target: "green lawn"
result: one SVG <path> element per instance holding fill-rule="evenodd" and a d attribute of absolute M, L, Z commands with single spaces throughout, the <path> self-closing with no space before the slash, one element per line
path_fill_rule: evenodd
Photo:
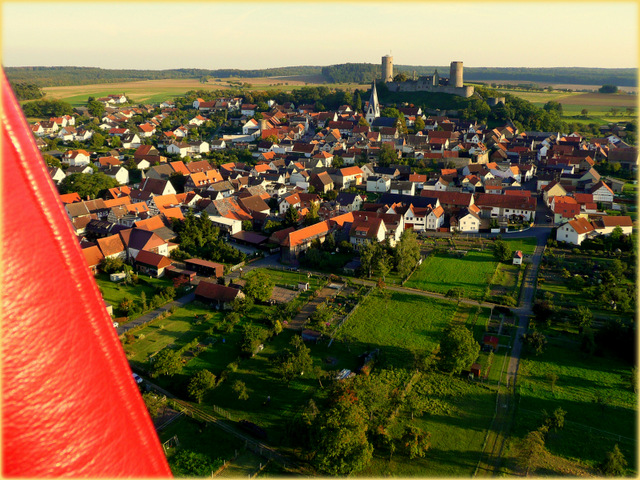
<path fill-rule="evenodd" d="M 361 476 L 381 477 L 386 476 L 409 477 L 471 477 L 479 460 L 487 429 L 490 425 L 495 406 L 495 392 L 478 384 L 444 374 L 423 374 L 421 380 L 413 387 L 429 398 L 429 411 L 421 417 L 415 417 L 413 421 L 407 411 L 402 410 L 396 423 L 389 433 L 400 433 L 406 424 L 412 424 L 430 433 L 431 446 L 425 457 L 412 459 L 399 453 L 394 454 L 390 462 L 388 454 L 384 455 L 374 449 L 374 459 L 368 468 L 358 474 Z"/>
<path fill-rule="evenodd" d="M 161 278 L 151 278 L 147 276 L 139 276 L 139 283 L 136 285 L 125 285 L 121 282 L 111 282 L 107 274 L 100 273 L 95 278 L 101 292 L 105 301 L 113 305 L 114 310 L 114 314 L 117 314 L 116 310 L 120 302 L 127 296 L 136 301 L 138 301 L 142 292 L 144 292 L 148 303 L 155 294 L 157 290 L 163 288 L 173 286 L 173 282 L 167 279 Z M 137 317 L 131 316 L 130 320 Z"/>
<path fill-rule="evenodd" d="M 464 297 L 480 300 L 484 298 L 486 289 L 490 284 L 497 266 L 491 250 L 488 249 L 482 252 L 470 251 L 463 257 L 459 257 L 446 253 L 437 253 L 427 258 L 404 285 L 406 287 L 446 294 L 450 289 L 459 288 L 464 290 Z"/>
<path fill-rule="evenodd" d="M 541 411 L 553 412 L 559 406 L 566 411 L 566 425 L 564 429 L 550 435 L 546 446 L 551 453 L 570 459 L 576 459 L 592 467 L 596 466 L 617 443 L 631 466 L 635 462 L 636 442 L 625 438 L 636 439 L 637 395 L 632 391 L 631 366 L 614 358 L 588 356 L 579 351 L 577 343 L 568 342 L 569 336 L 564 336 L 564 341 L 553 340 L 540 357 L 526 355 L 521 359 L 519 373 L 519 409 L 514 435 L 520 437 L 540 426 L 542 421 Z M 552 373 L 558 376 L 557 382 L 553 391 L 547 375 Z M 604 399 L 605 405 L 601 406 L 597 401 L 598 396 Z"/>
<path fill-rule="evenodd" d="M 132 345 L 126 346 L 124 350 L 132 352 L 128 359 L 133 366 L 143 369 L 148 368 L 149 355 L 156 353 L 169 345 L 180 347 L 188 343 L 198 336 L 203 340 L 207 336 L 205 332 L 223 319 L 223 314 L 209 308 L 197 302 L 192 302 L 179 309 L 169 317 L 151 322 L 135 333 L 136 340 Z M 195 325 L 197 315 L 204 315 L 211 314 L 213 318 L 208 322 L 204 322 L 200 325 Z"/>
<path fill-rule="evenodd" d="M 390 297 L 386 299 L 377 291 L 372 292 L 360 305 L 356 311 L 347 321 L 338 332 L 337 339 L 350 342 L 354 345 L 367 346 L 384 349 L 384 357 L 389 364 L 400 367 L 405 366 L 412 360 L 414 352 L 429 353 L 438 345 L 443 328 L 448 325 L 456 310 L 456 304 L 452 302 L 386 290 Z"/>
<path fill-rule="evenodd" d="M 307 277 L 307 273 L 273 269 L 257 268 L 247 273 L 243 278 L 247 278 L 258 272 L 262 272 L 267 274 L 274 282 L 276 286 L 285 287 L 289 287 L 294 286 L 296 289 L 298 282 L 308 282 L 311 289 L 317 289 L 324 281 L 316 275 L 312 275 L 311 277 Z"/>
<path fill-rule="evenodd" d="M 229 377 L 206 397 L 202 406 L 214 404 L 230 412 L 234 420 L 246 419 L 252 421 L 266 430 L 269 436 L 269 444 L 281 447 L 288 447 L 286 428 L 288 423 L 313 395 L 319 384 L 309 373 L 293 380 L 288 386 L 278 376 L 273 366 L 273 356 L 288 346 L 294 332 L 287 330 L 264 344 L 264 350 L 252 357 L 241 361 L 237 370 L 229 373 Z M 231 387 L 237 379 L 245 383 L 249 396 L 249 400 L 240 400 Z M 262 405 L 269 395 L 272 400 L 268 406 Z"/>
<path fill-rule="evenodd" d="M 532 238 L 513 239 L 505 238 L 503 239 L 510 247 L 513 252 L 520 250 L 526 255 L 531 255 L 534 253 L 536 246 L 536 238 L 530 237 Z"/>

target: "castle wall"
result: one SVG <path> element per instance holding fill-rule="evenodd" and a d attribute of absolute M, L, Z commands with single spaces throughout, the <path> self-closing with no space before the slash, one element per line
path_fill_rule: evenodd
<path fill-rule="evenodd" d="M 445 93 L 460 96 L 467 98 L 473 95 L 474 91 L 474 86 L 468 86 L 459 87 L 449 86 L 435 86 L 423 79 L 419 79 L 414 81 L 412 80 L 401 82 L 390 82 L 386 84 L 389 91 L 396 92 L 418 92 L 423 91 L 437 93 Z"/>

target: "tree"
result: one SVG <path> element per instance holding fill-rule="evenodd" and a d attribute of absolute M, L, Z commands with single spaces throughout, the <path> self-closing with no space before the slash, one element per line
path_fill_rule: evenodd
<path fill-rule="evenodd" d="M 284 220 L 284 224 L 288 227 L 293 226 L 297 226 L 299 219 L 299 213 L 297 209 L 292 205 L 290 205 L 288 209 L 285 213 Z"/>
<path fill-rule="evenodd" d="M 546 377 L 549 382 L 551 387 L 551 391 L 553 392 L 557 381 L 558 380 L 558 376 L 556 373 L 552 372 L 546 375 Z"/>
<path fill-rule="evenodd" d="M 558 114 L 558 115 L 562 115 L 563 113 L 563 109 L 562 105 L 558 102 L 554 101 L 548 101 L 543 107 L 544 110 L 548 112 L 554 112 Z"/>
<path fill-rule="evenodd" d="M 556 430 L 561 429 L 564 427 L 565 416 L 567 412 L 560 407 L 557 407 L 554 411 L 550 416 L 544 409 L 543 412 L 543 423 L 548 429 L 552 429 Z"/>
<path fill-rule="evenodd" d="M 379 253 L 377 260 L 377 266 L 383 281 L 386 281 L 386 275 L 390 272 L 391 268 L 391 257 L 384 248 Z"/>
<path fill-rule="evenodd" d="M 255 325 L 249 324 L 244 324 L 243 328 L 240 346 L 243 353 L 251 355 L 255 352 L 259 345 L 263 342 L 266 337 L 266 331 Z"/>
<path fill-rule="evenodd" d="M 319 217 L 318 213 L 319 209 L 319 202 L 310 202 L 309 210 L 307 214 L 304 218 L 305 225 L 313 225 L 319 221 Z"/>
<path fill-rule="evenodd" d="M 87 105 L 87 108 L 90 115 L 97 118 L 101 118 L 104 115 L 105 109 L 104 105 L 100 102 L 94 100 L 90 100 Z"/>
<path fill-rule="evenodd" d="M 588 111 L 586 108 L 581 110 L 581 114 L 584 118 L 585 117 L 588 115 Z"/>
<path fill-rule="evenodd" d="M 119 185 L 117 180 L 108 176 L 101 172 L 90 174 L 75 173 L 68 176 L 63 179 L 59 186 L 61 194 L 77 192 L 82 199 L 87 197 L 95 198 L 102 194 L 107 190 L 118 186 Z"/>
<path fill-rule="evenodd" d="M 245 383 L 239 380 L 234 381 L 234 382 L 232 386 L 232 390 L 238 395 L 238 399 L 241 400 L 248 400 L 249 396 Z"/>
<path fill-rule="evenodd" d="M 398 156 L 393 146 L 385 143 L 381 147 L 379 153 L 378 162 L 380 166 L 387 167 L 391 164 L 397 162 Z"/>
<path fill-rule="evenodd" d="M 574 312 L 574 316 L 576 323 L 579 328 L 580 334 L 585 327 L 590 327 L 593 320 L 593 315 L 589 308 L 585 306 L 579 305 Z"/>
<path fill-rule="evenodd" d="M 363 126 L 368 127 L 370 126 L 368 122 L 364 116 L 361 116 L 358 121 L 358 126 Z"/>
<path fill-rule="evenodd" d="M 426 125 L 424 120 L 421 116 L 417 116 L 415 121 L 414 128 L 414 129 L 416 132 L 424 130 Z"/>
<path fill-rule="evenodd" d="M 362 111 L 362 102 L 360 93 L 357 89 L 355 94 L 354 101 L 354 109 L 357 113 L 358 112 Z"/>
<path fill-rule="evenodd" d="M 161 375 L 172 376 L 180 372 L 183 366 L 181 356 L 175 351 L 169 348 L 165 348 L 158 353 L 153 359 L 152 370 L 151 376 L 155 378 Z"/>
<path fill-rule="evenodd" d="M 333 190 L 329 190 L 325 195 L 325 198 L 330 201 L 332 201 L 336 199 L 338 195 L 338 193 L 336 190 L 332 189 Z"/>
<path fill-rule="evenodd" d="M 408 229 L 403 232 L 399 241 L 395 249 L 395 260 L 397 271 L 401 278 L 405 278 L 416 266 L 420 258 L 420 246 L 418 242 L 416 233 L 412 229 Z"/>
<path fill-rule="evenodd" d="M 530 469 L 535 466 L 545 452 L 545 445 L 544 430 L 536 430 L 528 433 L 521 443 L 519 451 L 518 462 L 522 468 L 526 468 L 526 476 L 528 476 Z"/>
<path fill-rule="evenodd" d="M 599 93 L 617 93 L 618 91 L 618 87 L 614 85 L 606 84 L 599 88 Z"/>
<path fill-rule="evenodd" d="M 305 371 L 310 371 L 313 365 L 312 359 L 310 355 L 310 350 L 303 342 L 301 337 L 296 335 L 291 340 L 290 344 L 292 348 L 286 348 L 276 356 L 276 371 L 288 385 L 296 376 L 303 375 Z"/>
<path fill-rule="evenodd" d="M 59 160 L 52 156 L 47 154 L 43 154 L 43 158 L 45 162 L 49 167 L 53 167 L 62 168 L 62 164 L 61 164 L 60 160 Z"/>
<path fill-rule="evenodd" d="M 113 136 L 110 141 L 110 143 L 111 147 L 116 148 L 118 148 L 122 146 L 122 142 L 119 136 Z"/>
<path fill-rule="evenodd" d="M 124 263 L 122 259 L 118 257 L 114 257 L 110 258 L 106 257 L 101 260 L 99 265 L 99 269 L 104 273 L 109 274 L 122 271 L 124 267 Z"/>
<path fill-rule="evenodd" d="M 334 402 L 332 406 L 316 417 L 313 425 L 312 450 L 316 452 L 314 463 L 317 468 L 327 474 L 337 476 L 346 476 L 364 469 L 371 461 L 373 449 L 367 437 L 367 416 L 366 411 L 351 392 L 346 392 L 347 394 L 339 396 Z"/>
<path fill-rule="evenodd" d="M 269 300 L 273 291 L 274 283 L 269 275 L 262 271 L 256 271 L 247 277 L 244 289 L 245 295 L 256 300 L 264 302 Z"/>
<path fill-rule="evenodd" d="M 360 249 L 360 259 L 362 268 L 367 272 L 368 278 L 371 278 L 372 268 L 374 264 L 374 258 L 377 254 L 378 246 L 374 243 L 370 242 L 363 245 Z"/>
<path fill-rule="evenodd" d="M 421 429 L 415 426 L 407 425 L 400 440 L 400 442 L 406 454 L 408 454 L 411 459 L 418 457 L 424 457 L 431 445 L 430 442 L 430 432 L 425 432 Z"/>
<path fill-rule="evenodd" d="M 164 410 L 167 400 L 165 396 L 160 396 L 151 392 L 147 392 L 142 395 L 143 399 L 151 417 L 155 418 L 159 416 L 161 410 Z"/>
<path fill-rule="evenodd" d="M 444 335 L 440 343 L 440 350 L 439 355 L 441 368 L 452 373 L 459 373 L 464 369 L 468 368 L 477 358 L 480 350 L 480 346 L 471 333 L 464 325 L 449 325 L 444 331 Z"/>
<path fill-rule="evenodd" d="M 202 399 L 207 392 L 215 386 L 216 378 L 214 374 L 207 370 L 203 369 L 198 371 L 191 379 L 187 387 L 187 394 L 195 400 L 201 403 Z"/>
<path fill-rule="evenodd" d="M 188 450 L 179 450 L 172 458 L 172 473 L 177 477 L 209 477 L 213 471 L 217 470 L 222 462 L 219 460 L 214 463 L 208 455 Z"/>
<path fill-rule="evenodd" d="M 407 80 L 407 76 L 403 73 L 399 73 L 393 77 L 393 82 L 406 82 Z"/>
<path fill-rule="evenodd" d="M 601 465 L 600 469 L 605 476 L 616 476 L 616 477 L 624 475 L 627 462 L 624 457 L 617 444 L 615 444 L 613 450 L 607 453 L 605 460 Z"/>
<path fill-rule="evenodd" d="M 91 144 L 93 148 L 99 148 L 103 146 L 105 142 L 105 137 L 101 134 L 96 132 L 95 134 L 94 132 L 91 138 Z"/>
<path fill-rule="evenodd" d="M 537 355 L 542 354 L 547 343 L 546 337 L 541 333 L 535 330 L 529 333 L 522 335 L 522 339 L 524 344 L 528 350 L 533 351 Z"/>
<path fill-rule="evenodd" d="M 500 239 L 495 241 L 494 246 L 494 256 L 498 262 L 507 262 L 511 260 L 512 256 L 512 251 L 510 246 L 511 245 Z"/>

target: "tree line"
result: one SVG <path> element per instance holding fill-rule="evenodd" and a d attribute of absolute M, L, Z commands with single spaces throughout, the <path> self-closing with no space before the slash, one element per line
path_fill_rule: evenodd
<path fill-rule="evenodd" d="M 18 100 L 30 100 L 42 98 L 44 94 L 38 86 L 34 84 L 30 83 L 13 83 L 9 82 Z"/>
<path fill-rule="evenodd" d="M 91 67 L 5 67 L 6 76 L 12 84 L 26 82 L 34 84 L 40 87 L 78 85 L 100 83 L 111 83 L 142 80 L 180 79 L 189 78 L 198 79 L 210 77 L 228 78 L 233 77 L 257 77 L 305 75 L 314 75 L 320 73 L 321 67 L 309 66 L 294 66 L 266 69 L 241 70 L 237 69 L 218 69 L 214 70 L 198 69 L 143 70 L 131 69 L 106 69 Z"/>

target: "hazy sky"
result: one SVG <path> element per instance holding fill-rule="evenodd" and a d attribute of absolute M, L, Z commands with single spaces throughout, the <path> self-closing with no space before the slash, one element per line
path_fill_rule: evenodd
<path fill-rule="evenodd" d="M 52 66 L 56 65 L 151 69 L 186 68 L 261 68 L 298 65 L 326 65 L 350 62 L 379 63 L 381 56 L 391 52 L 397 65 L 448 65 L 451 60 L 463 61 L 466 66 L 509 66 L 540 67 L 573 66 L 596 67 L 637 67 L 638 8 L 635 2 L 543 3 L 506 2 L 498 3 L 432 2 L 428 3 L 244 2 L 213 3 L 35 2 L 4 2 L 2 20 L 3 65 L 8 66 Z"/>

